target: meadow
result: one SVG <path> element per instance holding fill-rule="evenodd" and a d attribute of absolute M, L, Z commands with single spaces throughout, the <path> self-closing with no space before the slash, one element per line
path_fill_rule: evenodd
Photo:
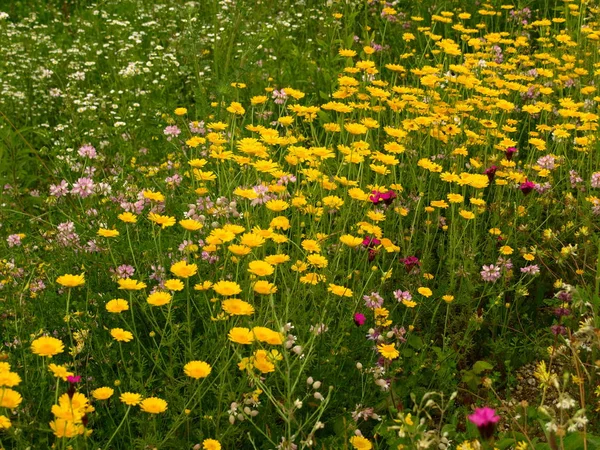
<path fill-rule="evenodd" d="M 600 137 L 599 130 L 600 6 L 593 0 L 388 1 L 374 0 L 17 0 L 0 4 L 0 449 L 128 449 L 561 450 L 600 449 Z"/>

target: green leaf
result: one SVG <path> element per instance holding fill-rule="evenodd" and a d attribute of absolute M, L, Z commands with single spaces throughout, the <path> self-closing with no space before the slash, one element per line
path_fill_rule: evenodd
<path fill-rule="evenodd" d="M 423 347 L 423 343 L 420 337 L 416 335 L 410 335 L 407 340 L 408 344 L 415 349 L 419 350 Z"/>
<path fill-rule="evenodd" d="M 473 365 L 473 369 L 472 369 L 475 374 L 479 374 L 487 370 L 489 370 L 493 369 L 493 366 L 489 363 L 485 361 L 478 361 Z"/>

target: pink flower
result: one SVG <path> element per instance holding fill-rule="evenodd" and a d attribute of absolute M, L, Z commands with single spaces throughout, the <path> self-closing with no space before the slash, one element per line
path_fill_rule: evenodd
<path fill-rule="evenodd" d="M 481 435 L 484 439 L 488 439 L 492 437 L 496 425 L 500 419 L 500 418 L 496 413 L 494 409 L 487 407 L 477 408 L 474 413 L 468 416 L 468 420 L 475 425 L 476 425 Z"/>

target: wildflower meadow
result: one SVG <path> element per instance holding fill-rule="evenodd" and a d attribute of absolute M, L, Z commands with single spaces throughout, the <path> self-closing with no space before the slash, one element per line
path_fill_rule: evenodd
<path fill-rule="evenodd" d="M 600 4 L 594 0 L 39 0 L 3 0 L 0 9 L 0 449 L 389 450 L 600 450 L 600 90 Z"/>

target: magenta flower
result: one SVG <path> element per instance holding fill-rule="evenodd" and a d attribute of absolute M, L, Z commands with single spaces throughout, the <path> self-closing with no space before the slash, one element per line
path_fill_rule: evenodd
<path fill-rule="evenodd" d="M 494 180 L 495 174 L 498 169 L 498 167 L 494 165 L 489 168 L 485 170 L 484 174 L 487 175 L 488 178 L 490 183 Z"/>
<path fill-rule="evenodd" d="M 363 326 L 366 321 L 366 317 L 361 313 L 357 313 L 355 314 L 354 315 L 354 321 L 357 327 L 358 326 Z"/>
<path fill-rule="evenodd" d="M 376 191 L 372 191 L 372 195 L 369 197 L 370 201 L 376 205 L 382 202 L 387 206 L 391 204 L 396 197 L 396 193 L 392 190 L 383 193 Z"/>
<path fill-rule="evenodd" d="M 366 236 L 363 240 L 362 245 L 365 247 L 369 248 L 377 246 L 381 244 L 381 241 L 375 237 Z"/>
<path fill-rule="evenodd" d="M 523 193 L 525 195 L 529 194 L 535 187 L 536 186 L 533 182 L 526 180 L 526 181 L 520 184 L 519 188 Z"/>
<path fill-rule="evenodd" d="M 513 157 L 517 150 L 515 147 L 508 147 L 505 152 L 506 159 L 509 161 L 512 160 Z"/>
<path fill-rule="evenodd" d="M 400 262 L 404 263 L 405 267 L 408 272 L 411 272 L 412 269 L 419 266 L 421 264 L 420 263 L 419 259 L 415 256 L 408 256 L 408 257 L 401 259 L 400 258 Z"/>
<path fill-rule="evenodd" d="M 468 420 L 475 425 L 476 425 L 481 435 L 484 439 L 488 439 L 492 437 L 496 425 L 500 419 L 500 418 L 496 413 L 494 409 L 487 407 L 477 408 L 474 413 L 468 416 Z"/>
<path fill-rule="evenodd" d="M 69 376 L 67 377 L 67 381 L 72 384 L 75 384 L 80 382 L 81 380 L 81 376 L 79 375 L 75 376 Z"/>

